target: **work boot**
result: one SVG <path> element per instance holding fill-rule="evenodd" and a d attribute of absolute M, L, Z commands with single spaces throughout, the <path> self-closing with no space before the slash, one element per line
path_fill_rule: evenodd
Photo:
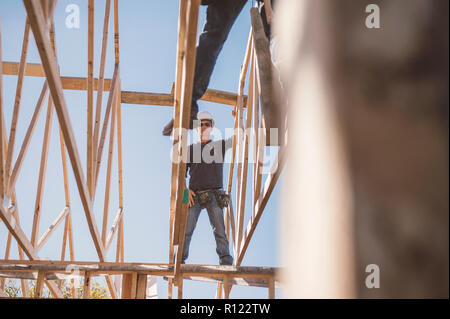
<path fill-rule="evenodd" d="M 169 123 L 163 128 L 162 135 L 165 136 L 170 136 L 172 133 L 174 125 L 174 119 L 171 119 Z M 193 113 L 191 113 L 191 115 L 189 123 L 189 129 L 193 129 L 193 123 L 196 119 L 197 121 L 197 113 L 195 112 Z"/>
<path fill-rule="evenodd" d="M 165 136 L 170 136 L 173 130 L 174 124 L 174 119 L 171 119 L 169 123 L 163 128 L 162 135 Z"/>

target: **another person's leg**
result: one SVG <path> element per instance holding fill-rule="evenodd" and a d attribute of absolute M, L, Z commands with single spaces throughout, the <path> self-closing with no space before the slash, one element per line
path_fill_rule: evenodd
<path fill-rule="evenodd" d="M 192 236 L 194 231 L 202 208 L 200 206 L 196 197 L 194 197 L 194 205 L 188 209 L 188 214 L 187 218 L 186 229 L 183 248 L 182 260 L 182 264 L 184 264 L 189 254 L 189 248 Z"/>
<path fill-rule="evenodd" d="M 192 102 L 191 105 L 191 113 L 190 128 L 193 128 L 193 122 L 196 118 L 198 110 L 198 105 L 197 101 L 204 95 L 208 87 L 213 70 L 220 52 L 237 17 L 245 5 L 248 0 L 218 0 L 207 6 L 206 21 L 203 31 L 200 36 L 196 54 L 196 63 L 194 76 Z M 171 134 L 173 127 L 173 120 L 163 129 L 163 135 L 167 136 Z"/>
<path fill-rule="evenodd" d="M 215 238 L 216 244 L 216 251 L 220 259 L 220 265 L 233 265 L 233 258 L 230 254 L 229 249 L 229 243 L 226 234 L 225 230 L 223 213 L 223 209 L 219 207 L 217 201 L 213 192 L 211 192 L 211 200 L 206 207 L 208 212 L 210 223 L 212 227 Z"/>
<path fill-rule="evenodd" d="M 207 10 L 205 26 L 199 38 L 199 43 L 197 49 L 196 64 L 194 76 L 194 81 L 192 103 L 191 110 L 196 114 L 198 111 L 197 101 L 204 95 L 208 87 L 212 73 L 214 68 L 219 54 L 235 21 L 245 5 L 247 0 L 228 0 L 224 1 L 219 0 L 208 6 Z"/>

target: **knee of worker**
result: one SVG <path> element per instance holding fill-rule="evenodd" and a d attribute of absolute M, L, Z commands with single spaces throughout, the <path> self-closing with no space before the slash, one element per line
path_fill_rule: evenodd
<path fill-rule="evenodd" d="M 190 238 L 191 238 L 194 230 L 194 227 L 190 228 L 186 227 L 185 235 L 185 239 Z"/>
<path fill-rule="evenodd" d="M 222 211 L 221 209 L 214 209 L 212 214 L 210 214 L 210 222 L 215 236 L 219 238 L 226 238 L 224 222 Z"/>
<path fill-rule="evenodd" d="M 201 56 L 203 59 L 196 59 L 201 63 L 209 59 L 215 61 L 222 48 L 228 37 L 229 30 L 225 30 L 220 27 L 216 28 L 210 28 L 209 30 L 205 30 L 200 34 L 199 39 L 197 50 L 197 56 Z"/>
<path fill-rule="evenodd" d="M 220 230 L 224 229 L 224 222 L 223 209 L 219 207 L 215 198 L 212 198 L 210 205 L 208 208 L 208 213 L 210 220 L 211 225 L 212 225 L 214 230 L 222 231 Z"/>

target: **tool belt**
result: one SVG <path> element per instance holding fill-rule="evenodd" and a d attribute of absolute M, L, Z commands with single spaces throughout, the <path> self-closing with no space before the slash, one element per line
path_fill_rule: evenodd
<path fill-rule="evenodd" d="M 197 191 L 195 192 L 200 206 L 203 208 L 205 208 L 207 204 L 211 201 L 211 192 L 215 193 L 214 194 L 219 207 L 222 209 L 228 206 L 230 201 L 229 195 L 224 191 L 220 189 L 208 189 L 210 190 Z"/>

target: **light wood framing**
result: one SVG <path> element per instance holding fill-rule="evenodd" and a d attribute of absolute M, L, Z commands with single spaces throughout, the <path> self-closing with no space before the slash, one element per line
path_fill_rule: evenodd
<path fill-rule="evenodd" d="M 273 98 L 267 82 L 261 83 L 261 72 L 266 76 L 270 69 L 266 64 L 261 71 L 254 30 L 250 29 L 247 47 L 239 75 L 237 93 L 208 89 L 201 100 L 233 108 L 235 134 L 233 138 L 232 154 L 226 191 L 231 195 L 234 187 L 235 192 L 225 213 L 226 230 L 235 258 L 234 266 L 198 265 L 183 265 L 181 261 L 189 205 L 182 202 L 185 186 L 187 138 L 185 133 L 189 126 L 196 59 L 196 44 L 201 0 L 179 0 L 179 12 L 175 78 L 171 93 L 122 91 L 121 84 L 119 35 L 119 0 L 104 0 L 103 32 L 96 43 L 95 34 L 95 0 L 88 0 L 87 39 L 87 77 L 61 76 L 56 51 L 54 16 L 57 0 L 23 0 L 26 16 L 20 58 L 14 62 L 2 60 L 1 36 L 4 31 L 0 26 L 0 220 L 6 226 L 8 233 L 4 258 L 0 260 L 0 296 L 5 298 L 5 278 L 20 278 L 23 297 L 29 296 L 28 280 L 36 281 L 35 298 L 42 298 L 47 295 L 43 287 L 49 288 L 51 298 L 62 298 L 62 280 L 69 279 L 74 266 L 83 277 L 82 298 L 90 298 L 91 279 L 100 275 L 105 278 L 111 298 L 146 299 L 148 276 L 161 276 L 168 281 L 168 298 L 174 296 L 173 285 L 177 286 L 177 297 L 183 299 L 183 281 L 190 280 L 210 282 L 217 285 L 216 297 L 228 299 L 234 285 L 261 287 L 268 289 L 268 298 L 275 298 L 275 289 L 281 286 L 277 278 L 279 270 L 271 267 L 245 267 L 241 266 L 253 234 L 282 171 L 286 158 L 284 147 L 280 148 L 273 170 L 265 179 L 261 171 L 266 143 L 259 133 L 264 126 L 262 112 Z M 181 158 L 172 162 L 169 210 L 169 261 L 165 264 L 125 262 L 125 211 L 124 192 L 122 128 L 130 123 L 122 123 L 122 104 L 173 107 L 174 131 L 172 138 L 173 153 Z M 44 130 L 42 144 L 31 235 L 27 236 L 20 225 L 16 188 L 39 119 L 47 100 Z M 48 153 L 51 143 L 53 112 L 58 120 L 58 146 L 60 150 L 65 205 L 44 232 L 40 234 L 40 219 L 47 211 L 42 210 L 43 205 Z M 89 231 L 99 260 L 86 262 L 75 259 L 71 202 L 69 184 L 70 173 L 74 176 Z M 13 158 L 16 138 L 25 76 L 45 78 L 16 159 Z M 77 146 L 64 90 L 86 91 L 86 141 L 85 150 L 80 150 Z M 16 76 L 17 80 L 10 130 L 6 131 L 3 76 Z M 60 260 L 44 261 L 40 259 L 39 252 L 54 235 L 59 226 L 62 233 Z M 101 207 L 103 215 L 99 230 L 95 217 L 93 203 L 96 199 L 101 165 L 106 166 L 105 191 Z M 35 41 L 41 63 L 27 63 L 27 54 L 30 40 Z M 112 180 L 117 173 L 119 207 L 110 207 Z M 105 78 L 107 56 L 114 57 L 114 70 L 112 78 Z M 108 52 L 109 22 L 114 23 L 114 52 Z M 17 242 L 19 260 L 10 260 L 12 242 Z M 107 262 L 107 252 L 115 243 L 115 262 Z M 121 275 L 121 287 L 114 285 L 111 275 Z M 250 209 L 247 208 L 246 193 L 252 195 Z M 251 142 L 256 163 L 250 164 Z M 251 215 L 247 228 L 243 226 L 246 213 Z M 102 110 L 103 94 L 107 95 L 106 109 Z M 117 155 L 117 172 L 113 168 L 113 157 Z M 73 277 L 71 283 L 72 297 L 76 295 Z M 95 49 L 100 49 L 99 61 L 95 61 Z M 94 63 L 98 63 L 98 74 L 94 74 Z M 247 191 L 247 182 L 251 176 L 251 189 Z M 116 212 L 112 221 L 109 215 L 111 209 Z M 107 155 L 106 164 L 102 161 L 106 147 Z M 86 159 L 85 172 L 82 167 L 82 158 Z M 67 155 L 71 165 L 67 166 Z M 247 172 L 252 168 L 253 174 Z"/>

